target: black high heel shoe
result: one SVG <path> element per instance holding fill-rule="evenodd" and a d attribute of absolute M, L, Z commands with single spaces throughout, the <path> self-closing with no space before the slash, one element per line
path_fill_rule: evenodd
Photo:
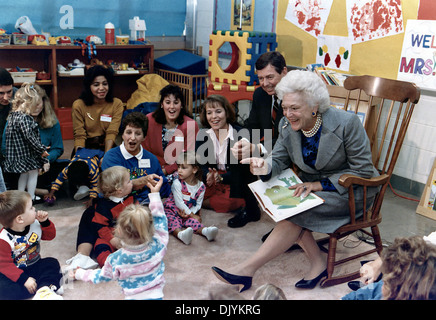
<path fill-rule="evenodd" d="M 295 284 L 295 287 L 302 289 L 313 289 L 318 283 L 322 278 L 327 276 L 327 269 L 326 269 L 319 275 L 317 277 L 310 280 L 305 280 L 303 279 L 299 281 Z"/>
<path fill-rule="evenodd" d="M 250 288 L 252 284 L 252 277 L 246 276 L 240 276 L 231 274 L 224 271 L 216 267 L 212 267 L 213 272 L 217 278 L 226 283 L 239 286 L 239 292 L 242 292 Z"/>

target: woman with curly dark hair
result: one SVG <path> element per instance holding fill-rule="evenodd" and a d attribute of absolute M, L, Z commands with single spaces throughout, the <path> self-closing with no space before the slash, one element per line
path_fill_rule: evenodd
<path fill-rule="evenodd" d="M 196 135 L 199 129 L 197 122 L 188 116 L 184 102 L 184 98 L 181 88 L 175 85 L 170 84 L 161 89 L 159 107 L 152 113 L 147 114 L 149 126 L 149 130 L 142 146 L 157 157 L 165 175 L 173 174 L 177 169 L 176 159 L 182 151 L 194 151 Z"/>
<path fill-rule="evenodd" d="M 102 65 L 95 65 L 86 71 L 83 84 L 84 88 L 79 98 L 73 103 L 72 110 L 72 115 L 74 135 L 74 151 L 81 147 L 92 149 L 100 149 L 106 152 L 112 148 L 119 129 L 124 109 L 124 104 L 120 99 L 113 97 L 113 70 Z"/>

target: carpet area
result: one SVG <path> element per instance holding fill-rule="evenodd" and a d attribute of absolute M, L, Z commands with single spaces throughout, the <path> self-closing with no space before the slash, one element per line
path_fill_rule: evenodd
<path fill-rule="evenodd" d="M 227 226 L 227 221 L 233 214 L 223 214 L 208 210 L 203 210 L 203 223 L 207 226 L 214 225 L 220 229 L 216 241 L 208 242 L 206 238 L 194 234 L 191 245 L 186 245 L 171 235 L 165 260 L 165 274 L 166 284 L 164 290 L 164 300 L 205 300 L 209 298 L 209 292 L 223 289 L 237 292 L 237 287 L 227 285 L 217 279 L 211 271 L 211 267 L 215 265 L 225 269 L 226 266 L 231 266 L 248 257 L 261 245 L 261 237 L 273 228 L 274 222 L 264 214 L 260 221 L 249 223 L 244 228 L 232 229 Z M 296 289 L 294 284 L 303 277 L 307 269 L 308 260 L 302 250 L 293 250 L 283 254 L 259 269 L 254 278 L 252 288 L 240 294 L 240 299 L 251 299 L 257 287 L 267 283 L 274 284 L 283 290 L 288 300 L 335 300 L 339 299 L 350 291 L 346 284 L 325 288 L 317 287 L 312 290 L 304 290 Z M 64 268 L 65 261 L 76 254 L 75 247 L 78 225 L 84 207 L 72 207 L 67 209 L 49 210 L 49 217 L 56 224 L 57 236 L 53 241 L 42 241 L 42 257 L 56 257 Z M 113 282 L 98 284 L 84 283 L 80 281 L 75 281 L 64 285 L 64 300 L 118 300 L 125 299 L 117 283 Z M 351 236 L 338 244 L 338 256 L 344 255 L 352 250 L 361 251 L 371 245 L 359 241 Z M 335 271 L 356 270 L 359 266 L 358 261 L 338 268 Z"/>

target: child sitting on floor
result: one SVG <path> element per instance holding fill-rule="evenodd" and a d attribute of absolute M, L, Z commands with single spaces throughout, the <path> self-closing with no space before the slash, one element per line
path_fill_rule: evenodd
<path fill-rule="evenodd" d="M 425 241 L 421 236 L 413 236 L 406 238 L 396 238 L 393 244 L 383 250 L 380 257 L 370 263 L 365 264 L 361 269 L 361 274 L 364 279 L 371 278 L 371 282 L 382 272 L 382 279 L 376 282 L 372 282 L 365 286 L 342 297 L 343 300 L 436 300 L 436 246 L 432 243 Z"/>
<path fill-rule="evenodd" d="M 121 242 L 119 238 L 114 235 L 114 230 L 119 214 L 129 205 L 134 203 L 134 198 L 131 194 L 133 185 L 130 176 L 129 170 L 121 166 L 114 166 L 105 170 L 100 174 L 99 181 L 99 188 L 104 198 L 98 198 L 96 202 L 94 216 L 92 222 L 98 235 L 98 237 L 95 243 L 94 250 L 99 266 L 102 267 L 108 255 L 121 247 Z"/>
<path fill-rule="evenodd" d="M 168 241 L 168 226 L 159 192 L 164 180 L 161 176 L 155 187 L 148 181 L 147 185 L 151 191 L 149 195 L 150 203 L 149 208 L 138 204 L 132 204 L 125 208 L 119 216 L 115 230 L 116 234 L 121 240 L 122 248 L 108 256 L 102 269 L 90 270 L 77 269 L 72 271 L 75 279 L 90 282 L 97 283 L 116 279 L 123 290 L 126 299 L 146 299 L 150 300 L 163 299 L 164 274 L 164 266 L 163 259 L 166 252 Z"/>
<path fill-rule="evenodd" d="M 169 231 L 184 243 L 188 245 L 191 244 L 193 232 L 205 236 L 209 241 L 213 241 L 217 234 L 218 230 L 215 226 L 209 227 L 205 227 L 201 222 L 200 211 L 206 187 L 202 181 L 202 175 L 201 168 L 196 161 L 195 152 L 182 152 L 177 159 L 178 169 L 177 173 L 178 177 L 173 182 L 171 188 L 172 192 L 165 202 L 164 206 L 168 221 Z"/>
<path fill-rule="evenodd" d="M 28 299 L 32 297 L 36 300 L 62 300 L 61 296 L 56 293 L 61 288 L 60 283 L 62 276 L 59 262 L 54 258 L 40 258 L 40 240 L 54 240 L 56 233 L 55 225 L 48 219 L 48 212 L 40 210 L 36 212 L 29 193 L 17 190 L 11 190 L 0 193 L 0 222 L 4 227 L 0 232 L 0 300 L 7 300 Z"/>

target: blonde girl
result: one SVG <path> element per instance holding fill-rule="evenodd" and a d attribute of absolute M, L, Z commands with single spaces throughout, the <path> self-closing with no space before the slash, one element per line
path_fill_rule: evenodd
<path fill-rule="evenodd" d="M 116 279 L 123 290 L 126 299 L 144 300 L 163 299 L 164 277 L 164 265 L 163 260 L 168 242 L 168 226 L 159 192 L 164 179 L 161 177 L 155 186 L 148 182 L 147 185 L 151 191 L 149 195 L 150 201 L 149 207 L 136 204 L 129 205 L 123 210 L 118 218 L 115 233 L 121 240 L 122 247 L 108 256 L 104 265 L 101 269 L 91 270 L 78 269 L 74 272 L 75 279 L 95 283 L 111 281 Z"/>
<path fill-rule="evenodd" d="M 48 162 L 47 158 L 49 155 L 46 148 L 41 141 L 37 122 L 33 119 L 41 112 L 43 105 L 42 98 L 37 92 L 35 84 L 24 83 L 20 89 L 16 92 L 14 100 L 12 102 L 12 108 L 5 130 L 5 144 L 4 148 L 5 152 L 4 171 L 11 173 L 16 173 L 20 174 L 18 181 L 18 190 L 27 191 L 31 196 L 32 200 L 35 200 L 35 192 L 38 175 L 38 170 L 43 168 Z M 49 170 L 46 166 L 44 169 Z"/>

